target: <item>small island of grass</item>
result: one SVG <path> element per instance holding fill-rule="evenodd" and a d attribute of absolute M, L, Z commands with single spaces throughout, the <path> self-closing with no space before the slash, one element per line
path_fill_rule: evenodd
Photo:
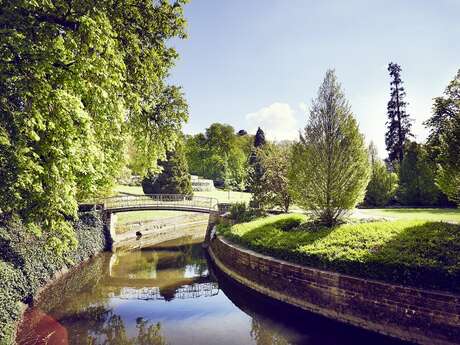
<path fill-rule="evenodd" d="M 372 222 L 343 224 L 330 228 L 312 225 L 304 215 L 296 214 L 285 214 L 255 219 L 249 222 L 232 225 L 219 225 L 219 234 L 234 242 L 261 253 L 291 262 L 321 269 L 325 269 L 366 278 L 375 279 L 387 282 L 424 288 L 431 288 L 459 292 L 460 270 L 460 225 L 441 222 L 417 220 L 380 221 Z"/>

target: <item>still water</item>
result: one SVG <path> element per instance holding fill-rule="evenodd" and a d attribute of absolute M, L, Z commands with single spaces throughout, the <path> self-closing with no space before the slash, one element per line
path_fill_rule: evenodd
<path fill-rule="evenodd" d="M 242 344 L 275 345 L 294 344 L 325 345 L 352 344 L 395 345 L 401 342 L 341 324 L 273 302 L 259 295 L 251 293 L 223 276 L 209 264 L 200 243 L 189 243 L 186 238 L 153 247 L 134 251 L 102 254 L 60 279 L 41 294 L 41 298 L 27 313 L 18 340 L 19 344 L 91 344 L 118 345 L 151 344 L 155 345 L 172 344 L 202 345 L 211 344 Z"/>

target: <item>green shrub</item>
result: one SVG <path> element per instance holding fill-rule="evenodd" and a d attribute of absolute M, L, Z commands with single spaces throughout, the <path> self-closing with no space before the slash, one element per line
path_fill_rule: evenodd
<path fill-rule="evenodd" d="M 238 202 L 231 205 L 229 210 L 230 214 L 230 218 L 236 222 L 236 223 L 247 222 L 255 218 L 255 211 L 251 208 L 249 208 L 245 202 Z"/>
<path fill-rule="evenodd" d="M 20 302 L 29 303 L 39 288 L 45 284 L 57 271 L 72 266 L 105 249 L 107 244 L 107 240 L 100 214 L 89 212 L 80 215 L 80 219 L 73 224 L 78 242 L 76 250 L 68 253 L 63 257 L 58 256 L 46 249 L 46 237 L 38 238 L 28 232 L 18 219 L 0 220 L 0 344 L 14 344 L 15 328 L 20 316 Z"/>
<path fill-rule="evenodd" d="M 304 265 L 388 282 L 425 288 L 432 288 L 460 292 L 460 255 L 460 225 L 440 222 L 416 221 L 374 222 L 340 225 L 333 228 L 320 228 L 316 231 L 305 231 L 302 226 L 286 231 L 281 227 L 306 218 L 299 215 L 283 215 L 256 219 L 251 222 L 229 226 L 221 225 L 218 232 L 227 238 L 261 253 Z"/>

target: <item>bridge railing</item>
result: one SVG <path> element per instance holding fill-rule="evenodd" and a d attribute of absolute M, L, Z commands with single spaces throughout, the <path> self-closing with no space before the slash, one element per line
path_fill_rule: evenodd
<path fill-rule="evenodd" d="M 210 197 L 196 196 L 172 194 L 148 194 L 144 195 L 124 195 L 111 197 L 104 199 L 103 203 L 105 209 L 134 208 L 140 208 L 152 206 L 155 207 L 160 207 L 165 206 L 183 208 L 192 208 L 207 209 L 211 211 L 217 210 L 218 206 L 218 200 Z"/>

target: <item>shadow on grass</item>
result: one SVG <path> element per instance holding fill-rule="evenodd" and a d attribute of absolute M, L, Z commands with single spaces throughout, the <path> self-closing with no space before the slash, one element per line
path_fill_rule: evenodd
<path fill-rule="evenodd" d="M 460 279 L 460 225 L 441 222 L 427 222 L 418 225 L 407 227 L 379 248 L 374 248 L 364 259 L 364 271 L 360 272 L 354 271 L 353 273 L 387 281 L 401 284 L 460 292 L 460 287 L 458 283 Z"/>

